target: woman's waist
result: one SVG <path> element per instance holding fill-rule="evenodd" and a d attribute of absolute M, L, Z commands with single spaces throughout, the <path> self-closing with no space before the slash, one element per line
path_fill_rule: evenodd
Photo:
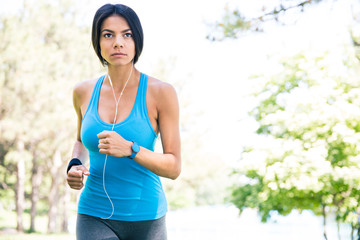
<path fill-rule="evenodd" d="M 153 179 L 153 178 L 158 179 L 158 176 L 132 159 L 128 157 L 115 157 L 99 153 L 100 152 L 93 152 L 89 151 L 90 167 L 90 174 L 93 174 L 94 176 L 101 177 L 105 176 L 105 177 L 117 179 L 117 178 L 124 179 L 144 179 L 148 178 Z"/>
<path fill-rule="evenodd" d="M 135 197 L 148 194 L 151 195 L 157 192 L 163 191 L 161 182 L 158 176 L 154 174 L 149 171 L 144 171 L 135 167 L 131 168 L 131 167 L 116 168 L 108 164 L 105 167 L 105 172 L 103 167 L 98 168 L 96 167 L 89 167 L 90 174 L 87 178 L 85 186 L 100 196 L 105 193 L 104 188 L 105 188 L 107 192 L 120 197 Z"/>
<path fill-rule="evenodd" d="M 136 193 L 133 190 L 130 194 L 129 189 L 118 188 L 116 192 L 110 191 L 113 189 L 106 187 L 108 194 L 108 196 L 102 188 L 94 188 L 90 185 L 87 184 L 84 189 L 80 197 L 79 206 L 79 213 L 87 214 L 99 217 L 107 217 L 112 215 L 111 219 L 120 220 L 143 220 L 154 219 L 158 216 L 166 212 L 167 206 L 166 198 L 164 192 L 154 192 L 151 194 L 145 194 L 141 191 Z"/>

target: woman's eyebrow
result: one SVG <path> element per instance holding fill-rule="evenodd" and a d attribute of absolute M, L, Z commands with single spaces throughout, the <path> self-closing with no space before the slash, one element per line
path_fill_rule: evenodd
<path fill-rule="evenodd" d="M 100 32 L 108 31 L 106 32 L 114 33 L 114 31 L 109 29 L 104 29 Z M 126 30 L 120 31 L 123 33 L 131 31 L 130 27 L 129 29 L 124 29 Z"/>
<path fill-rule="evenodd" d="M 108 29 L 104 29 L 102 30 L 101 31 L 101 32 L 105 32 L 106 31 L 112 33 L 114 33 L 114 31 Z"/>

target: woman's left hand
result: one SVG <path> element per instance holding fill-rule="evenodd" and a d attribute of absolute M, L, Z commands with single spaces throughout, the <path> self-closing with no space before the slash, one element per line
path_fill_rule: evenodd
<path fill-rule="evenodd" d="M 99 138 L 99 145 L 98 145 L 100 153 L 105 154 L 116 157 L 123 157 L 130 156 L 132 152 L 131 150 L 132 142 L 126 140 L 121 136 L 117 133 L 113 131 L 103 131 L 96 136 Z"/>

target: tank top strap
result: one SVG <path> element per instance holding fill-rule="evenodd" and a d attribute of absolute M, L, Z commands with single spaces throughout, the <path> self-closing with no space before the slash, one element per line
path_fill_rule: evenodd
<path fill-rule="evenodd" d="M 140 81 L 139 83 L 136 101 L 135 103 L 137 114 L 139 114 L 143 117 L 147 117 L 146 95 L 147 89 L 148 75 L 141 73 Z"/>

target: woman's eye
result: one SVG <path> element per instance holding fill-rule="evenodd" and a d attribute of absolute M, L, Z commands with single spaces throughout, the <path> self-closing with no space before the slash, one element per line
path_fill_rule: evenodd
<path fill-rule="evenodd" d="M 125 33 L 124 36 L 126 38 L 131 38 L 132 36 L 132 34 L 130 33 Z"/>
<path fill-rule="evenodd" d="M 105 33 L 107 34 L 104 34 L 105 39 L 106 38 L 109 38 L 113 35 L 109 33 Z"/>

